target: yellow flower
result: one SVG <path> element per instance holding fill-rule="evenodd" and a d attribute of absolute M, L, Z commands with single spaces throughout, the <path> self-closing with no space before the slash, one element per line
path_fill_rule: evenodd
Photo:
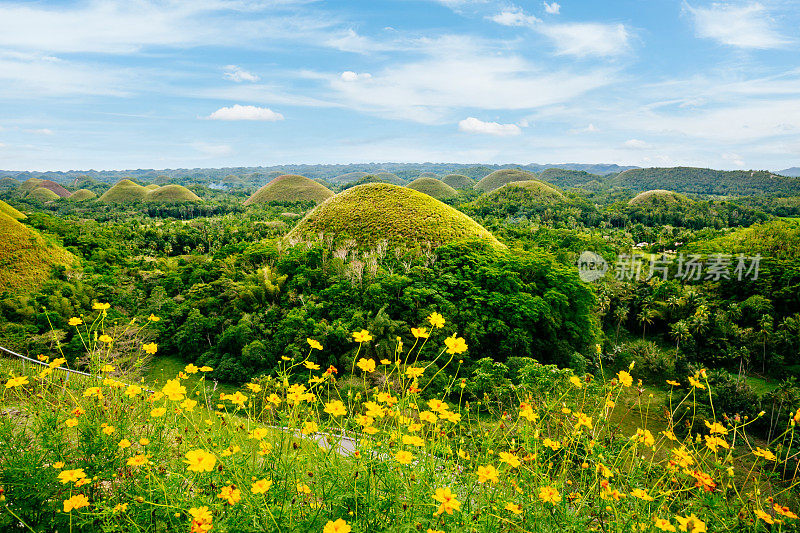
<path fill-rule="evenodd" d="M 761 457 L 768 461 L 775 461 L 776 457 L 773 452 L 769 450 L 765 450 L 759 447 L 757 447 L 753 454 L 758 457 Z"/>
<path fill-rule="evenodd" d="M 69 319 L 68 324 L 71 326 L 77 326 L 82 324 L 83 322 L 81 318 L 77 317 L 73 317 Z"/>
<path fill-rule="evenodd" d="M 74 509 L 78 509 L 89 505 L 89 500 L 85 495 L 81 494 L 77 494 L 66 500 L 64 500 L 63 504 L 64 512 L 70 512 Z"/>
<path fill-rule="evenodd" d="M 756 509 L 754 513 L 760 519 L 769 524 L 774 524 L 775 522 L 774 518 L 769 514 L 759 509 Z"/>
<path fill-rule="evenodd" d="M 198 402 L 194 400 L 187 398 L 180 405 L 181 408 L 188 412 L 192 412 L 194 408 L 197 404 Z"/>
<path fill-rule="evenodd" d="M 309 486 L 305 484 L 301 483 L 298 483 L 296 487 L 297 492 L 303 494 L 311 494 L 311 490 Z"/>
<path fill-rule="evenodd" d="M 572 376 L 568 379 L 572 385 L 577 388 L 582 388 L 582 384 L 581 379 L 576 376 Z"/>
<path fill-rule="evenodd" d="M 487 481 L 495 484 L 499 482 L 498 472 L 494 466 L 490 465 L 486 465 L 482 466 L 479 466 L 477 470 L 478 478 L 478 483 L 486 483 Z"/>
<path fill-rule="evenodd" d="M 695 376 L 689 376 L 688 379 L 689 382 L 692 387 L 697 388 L 701 390 L 705 390 L 705 385 L 702 384 L 698 379 L 697 375 Z"/>
<path fill-rule="evenodd" d="M 181 382 L 177 379 L 171 379 L 166 381 L 165 385 L 162 388 L 162 392 L 169 400 L 174 401 L 180 401 L 184 399 L 186 392 L 186 388 L 179 383 Z"/>
<path fill-rule="evenodd" d="M 641 443 L 645 444 L 647 446 L 653 446 L 655 442 L 654 436 L 652 434 L 649 430 L 645 429 L 638 428 L 635 437 L 634 435 L 634 440 Z"/>
<path fill-rule="evenodd" d="M 150 416 L 155 418 L 163 416 L 166 412 L 166 408 L 162 407 L 158 407 L 160 408 L 155 408 L 150 411 Z"/>
<path fill-rule="evenodd" d="M 409 378 L 417 378 L 421 376 L 424 372 L 424 368 L 412 367 L 408 367 L 405 372 L 405 375 Z"/>
<path fill-rule="evenodd" d="M 201 367 L 198 369 L 202 372 L 209 372 L 213 371 L 213 368 L 209 366 L 205 365 Z"/>
<path fill-rule="evenodd" d="M 216 457 L 212 454 L 201 449 L 196 449 L 190 451 L 185 454 L 186 459 L 184 461 L 187 465 L 188 470 L 196 472 L 211 472 L 216 463 Z"/>
<path fill-rule="evenodd" d="M 679 387 L 680 385 L 680 383 L 676 381 L 672 380 L 666 380 L 666 383 L 674 387 Z M 669 524 L 668 520 L 667 523 L 668 524 Z"/>
<path fill-rule="evenodd" d="M 720 434 L 727 435 L 728 431 L 725 427 L 717 422 L 709 423 L 708 421 L 704 421 L 706 427 L 709 428 L 711 434 Z"/>
<path fill-rule="evenodd" d="M 237 390 L 234 394 L 228 395 L 223 398 L 228 400 L 235 404 L 240 408 L 243 408 L 248 398 L 247 396 L 238 391 Z"/>
<path fill-rule="evenodd" d="M 629 388 L 633 382 L 632 376 L 626 371 L 621 371 L 617 374 L 619 382 L 624 386 Z"/>
<path fill-rule="evenodd" d="M 704 437 L 706 446 L 713 451 L 716 452 L 718 447 L 723 447 L 721 448 L 729 449 L 728 443 L 724 440 L 715 436 L 707 435 Z"/>
<path fill-rule="evenodd" d="M 127 502 L 123 504 L 116 504 L 112 510 L 114 513 L 123 512 L 123 513 L 127 511 L 128 506 Z"/>
<path fill-rule="evenodd" d="M 694 460 L 686 449 L 684 445 L 679 448 L 675 448 L 671 451 L 675 457 L 675 461 L 680 467 L 685 468 L 694 464 Z"/>
<path fill-rule="evenodd" d="M 99 337 L 99 339 L 100 341 L 105 343 L 107 344 L 112 342 L 113 340 L 113 338 L 106 334 L 104 334 Z"/>
<path fill-rule="evenodd" d="M 592 417 L 589 416 L 582 413 L 575 413 L 576 419 L 576 429 L 578 429 L 582 426 L 584 426 L 591 430 L 592 426 Z"/>
<path fill-rule="evenodd" d="M 459 511 L 461 503 L 456 499 L 450 488 L 437 488 L 433 497 L 437 501 L 440 503 L 436 515 L 441 515 L 442 513 L 446 513 L 450 515 L 455 511 Z"/>
<path fill-rule="evenodd" d="M 70 428 L 74 427 L 78 425 L 78 420 L 75 418 L 70 418 L 65 421 L 65 425 Z"/>
<path fill-rule="evenodd" d="M 126 464 L 129 466 L 141 466 L 147 463 L 147 457 L 143 454 L 133 456 L 128 459 Z"/>
<path fill-rule="evenodd" d="M 282 401 L 280 397 L 277 394 L 273 393 L 267 399 L 268 401 L 277 407 L 278 406 L 279 406 Z"/>
<path fill-rule="evenodd" d="M 207 506 L 189 509 L 189 513 L 192 517 L 191 533 L 204 533 L 212 529 L 212 515 Z"/>
<path fill-rule="evenodd" d="M 28 377 L 24 376 L 17 376 L 19 377 L 10 378 L 6 383 L 5 388 L 13 388 L 25 385 L 29 383 Z"/>
<path fill-rule="evenodd" d="M 158 347 L 156 343 L 152 342 L 147 344 L 142 345 L 142 349 L 148 354 L 152 355 L 156 353 Z"/>
<path fill-rule="evenodd" d="M 558 490 L 551 486 L 540 487 L 539 494 L 539 498 L 543 501 L 550 504 L 555 505 L 562 499 Z"/>
<path fill-rule="evenodd" d="M 323 529 L 323 533 L 351 533 L 351 526 L 347 524 L 347 522 L 342 519 L 338 519 L 335 521 L 328 521 L 325 525 Z"/>
<path fill-rule="evenodd" d="M 354 341 L 359 343 L 372 341 L 374 339 L 367 329 L 363 329 L 358 332 L 353 332 L 352 336 L 353 336 Z"/>
<path fill-rule="evenodd" d="M 130 398 L 133 398 L 141 393 L 142 391 L 141 387 L 140 387 L 136 385 L 131 385 L 126 388 L 126 390 L 124 394 Z"/>
<path fill-rule="evenodd" d="M 64 470 L 59 473 L 58 478 L 62 484 L 64 484 L 72 482 L 76 482 L 81 479 L 86 478 L 86 474 L 82 468 L 77 469 L 69 470 Z"/>
<path fill-rule="evenodd" d="M 259 384 L 249 383 L 245 386 L 252 392 L 256 394 L 260 392 L 261 392 L 262 388 Z"/>
<path fill-rule="evenodd" d="M 498 455 L 500 461 L 507 464 L 513 468 L 519 467 L 521 463 L 517 457 L 513 454 L 506 452 L 500 452 Z"/>
<path fill-rule="evenodd" d="M 184 371 L 188 374 L 196 374 L 199 370 L 199 369 L 196 365 L 192 364 L 189 364 L 185 366 Z"/>
<path fill-rule="evenodd" d="M 48 364 L 48 367 L 52 369 L 60 366 L 65 363 L 66 363 L 66 358 L 60 357 L 55 359 Z"/>
<path fill-rule="evenodd" d="M 156 322 L 160 320 L 160 317 L 156 316 L 153 314 L 152 314 L 148 317 L 148 321 Z"/>
<path fill-rule="evenodd" d="M 255 494 L 263 494 L 267 492 L 271 487 L 273 483 L 272 480 L 265 479 L 261 479 L 253 483 L 251 487 L 251 492 Z"/>
<path fill-rule="evenodd" d="M 233 505 L 237 503 L 241 500 L 241 493 L 239 489 L 232 485 L 228 485 L 221 488 L 221 492 L 216 496 L 221 499 L 226 500 L 229 505 Z"/>
<path fill-rule="evenodd" d="M 631 490 L 631 495 L 639 499 L 641 499 L 645 501 L 651 501 L 655 500 L 645 491 L 637 488 L 632 491 Z"/>
<path fill-rule="evenodd" d="M 103 428 L 102 431 L 104 434 L 109 435 L 113 434 L 116 430 L 117 429 L 113 426 L 107 426 Z"/>
<path fill-rule="evenodd" d="M 118 447 L 123 449 L 127 448 L 131 446 L 131 442 L 127 439 L 123 439 L 118 443 Z"/>
<path fill-rule="evenodd" d="M 104 311 L 110 308 L 110 304 L 108 303 L 103 303 L 95 302 L 93 305 L 93 309 L 96 310 L 100 310 Z"/>
<path fill-rule="evenodd" d="M 436 312 L 432 312 L 427 318 L 432 327 L 441 328 L 445 325 L 445 321 L 442 315 Z"/>
<path fill-rule="evenodd" d="M 301 433 L 304 435 L 309 435 L 315 433 L 319 430 L 318 424 L 313 421 L 306 421 L 301 429 Z"/>
<path fill-rule="evenodd" d="M 51 466 L 56 469 L 60 469 L 64 467 L 65 463 L 62 461 L 58 461 Z"/>
<path fill-rule="evenodd" d="M 394 457 L 399 463 L 405 465 L 410 464 L 414 460 L 414 456 L 410 452 L 401 450 L 396 453 Z"/>
<path fill-rule="evenodd" d="M 90 397 L 94 396 L 98 398 L 96 399 L 102 400 L 104 396 L 100 387 L 89 387 L 84 391 L 83 396 L 84 397 Z"/>
<path fill-rule="evenodd" d="M 438 418 L 433 412 L 429 411 L 423 411 L 419 413 L 419 417 L 421 421 L 430 423 L 435 424 L 438 420 Z"/>
<path fill-rule="evenodd" d="M 324 412 L 325 412 L 333 416 L 343 416 L 347 414 L 347 411 L 342 402 L 337 400 L 325 404 Z"/>
<path fill-rule="evenodd" d="M 313 370 L 319 370 L 321 367 L 317 364 L 307 360 L 307 361 L 302 362 L 306 369 Z"/>
<path fill-rule="evenodd" d="M 554 441 L 548 438 L 545 438 L 542 443 L 545 446 L 549 448 L 554 451 L 557 451 L 561 446 L 559 442 L 558 441 Z"/>
<path fill-rule="evenodd" d="M 316 340 L 310 338 L 306 338 L 308 343 L 312 349 L 322 350 L 323 348 L 321 344 Z"/>
<path fill-rule="evenodd" d="M 370 373 L 375 371 L 376 365 L 375 361 L 372 359 L 360 358 L 357 364 L 358 368 L 365 372 L 369 372 Z"/>
<path fill-rule="evenodd" d="M 513 513 L 517 515 L 522 514 L 522 508 L 520 505 L 509 502 L 505 505 L 504 509 Z"/>
<path fill-rule="evenodd" d="M 149 439 L 145 438 L 141 438 L 138 443 L 142 446 L 146 446 L 150 443 Z"/>
<path fill-rule="evenodd" d="M 676 531 L 676 528 L 671 524 L 669 520 L 661 518 L 654 518 L 655 527 L 663 531 L 674 532 Z"/>
<path fill-rule="evenodd" d="M 402 440 L 403 444 L 410 445 L 418 447 L 424 447 L 424 440 L 420 437 L 416 435 L 403 435 Z"/>
<path fill-rule="evenodd" d="M 691 533 L 704 533 L 707 531 L 706 524 L 693 514 L 689 515 L 691 516 L 685 517 L 677 516 L 674 518 L 680 523 L 679 530 Z"/>
<path fill-rule="evenodd" d="M 416 338 L 421 338 L 425 339 L 429 338 L 429 333 L 425 327 L 420 327 L 422 328 L 411 328 L 412 335 Z"/>
<path fill-rule="evenodd" d="M 791 510 L 787 507 L 780 506 L 780 505 L 776 503 L 772 506 L 776 513 L 789 518 L 796 519 L 798 518 L 798 515 L 790 511 Z"/>
<path fill-rule="evenodd" d="M 460 354 L 466 351 L 468 347 L 463 338 L 454 336 L 445 339 L 445 344 L 447 347 L 447 354 Z"/>

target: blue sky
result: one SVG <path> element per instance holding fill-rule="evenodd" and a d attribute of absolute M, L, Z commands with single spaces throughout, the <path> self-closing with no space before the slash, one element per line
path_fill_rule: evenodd
<path fill-rule="evenodd" d="M 0 2 L 0 168 L 22 170 L 170 168 L 357 162 L 612 163 L 646 166 L 695 166 L 780 169 L 800 164 L 800 2 L 793 0 L 726 2 L 654 0 L 564 1 L 425 0 L 367 1 L 253 0 L 97 0 L 72 2 Z"/>

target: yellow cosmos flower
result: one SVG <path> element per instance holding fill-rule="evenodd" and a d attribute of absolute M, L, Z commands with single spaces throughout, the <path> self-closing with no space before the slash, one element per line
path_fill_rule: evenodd
<path fill-rule="evenodd" d="M 57 477 L 63 485 L 64 484 L 74 482 L 87 477 L 82 467 L 78 469 L 66 470 L 61 471 Z"/>
<path fill-rule="evenodd" d="M 110 304 L 109 303 L 105 303 L 95 302 L 93 305 L 93 310 L 98 310 L 105 311 L 109 309 L 110 308 Z"/>
<path fill-rule="evenodd" d="M 181 401 L 180 407 L 186 411 L 191 413 L 194 409 L 198 402 L 194 400 L 186 398 L 182 403 Z"/>
<path fill-rule="evenodd" d="M 70 512 L 74 509 L 79 509 L 85 507 L 89 505 L 89 500 L 85 495 L 81 494 L 77 494 L 66 500 L 64 500 L 63 505 L 64 512 Z"/>
<path fill-rule="evenodd" d="M 652 434 L 649 430 L 639 428 L 634 438 L 635 441 L 645 444 L 647 446 L 653 446 L 655 442 L 654 436 Z"/>
<path fill-rule="evenodd" d="M 126 390 L 124 394 L 130 398 L 133 398 L 142 393 L 142 388 L 136 385 L 131 385 L 126 388 Z"/>
<path fill-rule="evenodd" d="M 757 447 L 753 454 L 758 457 L 761 457 L 768 461 L 776 461 L 776 457 L 773 452 L 769 450 L 765 450 L 759 447 Z"/>
<path fill-rule="evenodd" d="M 128 459 L 126 464 L 129 466 L 141 466 L 147 463 L 147 456 L 143 454 L 139 454 L 131 457 Z"/>
<path fill-rule="evenodd" d="M 249 383 L 245 386 L 252 392 L 256 394 L 262 391 L 262 387 L 259 384 Z"/>
<path fill-rule="evenodd" d="M 632 491 L 631 490 L 631 495 L 639 499 L 646 501 L 653 501 L 654 499 L 646 491 L 637 488 Z"/>
<path fill-rule="evenodd" d="M 425 339 L 429 338 L 430 334 L 429 333 L 425 327 L 421 327 L 419 328 L 411 328 L 412 335 L 416 338 L 418 339 L 420 338 Z"/>
<path fill-rule="evenodd" d="M 372 359 L 360 358 L 356 366 L 360 369 L 365 372 L 369 372 L 370 373 L 375 371 L 376 365 L 375 361 Z"/>
<path fill-rule="evenodd" d="M 53 368 L 59 367 L 65 363 L 66 363 L 66 358 L 60 357 L 55 359 L 48 364 L 48 367 L 52 369 Z"/>
<path fill-rule="evenodd" d="M 440 503 L 436 515 L 440 515 L 443 513 L 447 513 L 448 515 L 452 515 L 454 511 L 459 511 L 461 505 L 460 501 L 456 499 L 450 488 L 437 488 L 433 497 L 436 501 Z"/>
<path fill-rule="evenodd" d="M 303 363 L 304 367 L 310 370 L 319 370 L 321 367 L 317 364 L 310 361 L 304 361 Z"/>
<path fill-rule="evenodd" d="M 156 316 L 153 314 L 152 314 L 148 317 L 148 321 L 156 322 L 160 321 L 160 317 Z"/>
<path fill-rule="evenodd" d="M 521 463 L 517 457 L 513 454 L 506 452 L 499 452 L 498 456 L 501 462 L 509 465 L 510 467 L 515 468 L 519 467 Z"/>
<path fill-rule="evenodd" d="M 252 484 L 250 489 L 253 494 L 263 494 L 267 492 L 271 487 L 273 483 L 272 480 L 264 479 L 256 481 Z"/>
<path fill-rule="evenodd" d="M 794 513 L 787 507 L 783 507 L 776 503 L 773 506 L 773 508 L 776 513 L 791 519 L 797 519 L 798 515 Z"/>
<path fill-rule="evenodd" d="M 445 339 L 445 344 L 447 347 L 447 353 L 452 355 L 453 354 L 460 354 L 466 351 L 468 347 L 463 338 L 454 335 Z"/>
<path fill-rule="evenodd" d="M 328 521 L 325 525 L 323 529 L 323 533 L 351 533 L 352 530 L 350 525 L 346 524 L 348 523 L 342 519 L 338 519 L 335 521 Z"/>
<path fill-rule="evenodd" d="M 419 413 L 419 417 L 421 421 L 430 423 L 435 424 L 438 420 L 438 418 L 433 412 L 429 411 L 423 411 Z"/>
<path fill-rule="evenodd" d="M 17 376 L 19 377 L 10 378 L 6 383 L 5 388 L 11 388 L 20 387 L 29 383 L 28 377 L 24 376 Z"/>
<path fill-rule="evenodd" d="M 424 447 L 424 440 L 420 437 L 416 435 L 403 435 L 402 440 L 403 444 L 419 447 Z"/>
<path fill-rule="evenodd" d="M 676 532 L 676 528 L 671 524 L 669 520 L 661 518 L 654 518 L 654 523 L 655 527 L 663 531 L 672 532 Z"/>
<path fill-rule="evenodd" d="M 190 451 L 185 454 L 186 459 L 184 461 L 187 465 L 188 470 L 196 472 L 211 472 L 216 463 L 216 456 L 201 449 L 196 449 Z"/>
<path fill-rule="evenodd" d="M 576 376 L 572 376 L 568 379 L 572 385 L 577 388 L 582 388 L 582 383 L 580 378 Z"/>
<path fill-rule="evenodd" d="M 321 344 L 316 340 L 307 337 L 307 341 L 309 345 L 312 349 L 322 350 L 323 348 Z"/>
<path fill-rule="evenodd" d="M 705 426 L 709 429 L 711 434 L 718 434 L 727 435 L 729 430 L 717 422 L 710 423 L 707 421 L 705 421 Z"/>
<path fill-rule="evenodd" d="M 485 465 L 483 466 L 479 466 L 477 470 L 478 478 L 478 482 L 481 483 L 491 482 L 491 483 L 495 484 L 499 482 L 498 472 L 494 466 L 490 465 Z"/>
<path fill-rule="evenodd" d="M 576 430 L 583 426 L 587 427 L 588 429 L 592 429 L 592 417 L 588 416 L 583 413 L 575 413 L 576 419 Z"/>
<path fill-rule="evenodd" d="M 504 509 L 513 513 L 516 515 L 520 515 L 523 511 L 521 506 L 510 502 L 505 505 Z"/>
<path fill-rule="evenodd" d="M 367 329 L 362 329 L 361 331 L 355 332 L 352 334 L 354 341 L 359 343 L 368 342 L 374 339 Z"/>
<path fill-rule="evenodd" d="M 155 342 L 151 342 L 143 345 L 142 346 L 143 351 L 148 354 L 151 355 L 155 354 L 157 352 L 158 346 Z"/>
<path fill-rule="evenodd" d="M 127 502 L 123 504 L 118 504 L 113 507 L 112 512 L 117 513 L 123 513 L 127 511 L 128 506 Z"/>
<path fill-rule="evenodd" d="M 141 438 L 138 443 L 142 446 L 146 446 L 150 443 L 149 439 L 145 438 Z"/>
<path fill-rule="evenodd" d="M 185 373 L 190 374 L 196 374 L 199 370 L 199 369 L 196 365 L 192 364 L 189 364 L 185 366 L 184 371 Z"/>
<path fill-rule="evenodd" d="M 405 374 L 408 378 L 412 378 L 412 379 L 420 377 L 424 372 L 424 368 L 412 367 L 408 367 L 405 372 Z"/>
<path fill-rule="evenodd" d="M 204 373 L 213 371 L 213 368 L 209 366 L 205 365 L 199 368 L 200 372 L 204 372 Z"/>
<path fill-rule="evenodd" d="M 99 339 L 100 341 L 107 344 L 113 342 L 113 338 L 106 334 L 104 334 L 99 337 Z"/>
<path fill-rule="evenodd" d="M 626 371 L 620 371 L 617 375 L 619 382 L 625 387 L 630 387 L 633 382 L 632 376 Z"/>
<path fill-rule="evenodd" d="M 83 392 L 83 397 L 91 397 L 93 396 L 100 400 L 102 400 L 104 396 L 100 387 L 89 387 Z"/>
<path fill-rule="evenodd" d="M 445 325 L 445 320 L 442 315 L 436 312 L 432 312 L 427 318 L 432 327 L 441 328 Z"/>
<path fill-rule="evenodd" d="M 81 318 L 77 317 L 73 317 L 69 319 L 68 324 L 71 326 L 77 326 L 83 324 L 83 322 Z"/>
<path fill-rule="evenodd" d="M 128 448 L 131 446 L 131 442 L 127 439 L 123 439 L 118 443 L 118 447 L 122 449 Z"/>
<path fill-rule="evenodd" d="M 166 412 L 166 408 L 162 407 L 158 407 L 160 408 L 155 408 L 150 411 L 150 416 L 155 418 L 163 416 Z"/>
<path fill-rule="evenodd" d="M 414 460 L 414 456 L 410 452 L 401 450 L 396 453 L 394 457 L 399 463 L 405 465 L 410 464 Z"/>
<path fill-rule="evenodd" d="M 78 420 L 74 418 L 70 418 L 65 421 L 65 425 L 70 428 L 74 427 L 78 425 Z"/>
<path fill-rule="evenodd" d="M 102 431 L 104 434 L 109 435 L 113 434 L 116 430 L 117 429 L 113 426 L 107 426 L 103 428 Z"/>
<path fill-rule="evenodd" d="M 301 429 L 301 433 L 304 435 L 309 435 L 315 433 L 319 430 L 318 424 L 313 421 L 306 421 Z"/>
<path fill-rule="evenodd" d="M 297 492 L 303 494 L 311 494 L 311 490 L 309 486 L 305 484 L 301 483 L 298 483 L 296 487 Z"/>
<path fill-rule="evenodd" d="M 333 416 L 343 416 L 347 414 L 347 410 L 341 401 L 337 400 L 325 404 L 324 412 L 325 412 Z"/>
<path fill-rule="evenodd" d="M 233 505 L 237 503 L 241 500 L 241 493 L 239 489 L 232 485 L 221 487 L 221 492 L 216 496 L 219 498 L 225 500 L 229 505 Z"/>
<path fill-rule="evenodd" d="M 186 388 L 182 385 L 178 379 L 171 379 L 166 381 L 165 385 L 162 388 L 162 392 L 169 400 L 174 401 L 180 401 L 184 399 L 186 392 Z"/>
<path fill-rule="evenodd" d="M 540 487 L 539 494 L 539 498 L 543 501 L 552 505 L 556 505 L 562 499 L 560 494 L 558 490 L 551 486 Z"/>
<path fill-rule="evenodd" d="M 690 376 L 689 375 L 688 380 L 691 386 L 698 389 L 703 390 L 706 388 L 705 385 L 700 382 L 697 375 L 694 376 Z"/>
<path fill-rule="evenodd" d="M 561 447 L 560 443 L 558 441 L 554 441 L 548 438 L 545 438 L 542 442 L 542 444 L 546 447 L 550 448 L 551 450 L 556 451 Z"/>
<path fill-rule="evenodd" d="M 189 509 L 189 513 L 192 517 L 191 533 L 205 533 L 211 530 L 213 517 L 207 506 Z"/>
<path fill-rule="evenodd" d="M 674 387 L 679 387 L 680 385 L 680 383 L 676 381 L 672 380 L 666 380 L 666 383 Z M 668 524 L 669 524 L 668 520 L 667 523 Z"/>
<path fill-rule="evenodd" d="M 687 517 L 676 516 L 675 518 L 679 523 L 679 530 L 692 533 L 705 533 L 707 530 L 705 523 L 693 514 Z"/>

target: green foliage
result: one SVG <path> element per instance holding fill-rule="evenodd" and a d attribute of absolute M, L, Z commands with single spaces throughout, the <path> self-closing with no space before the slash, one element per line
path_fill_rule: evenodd
<path fill-rule="evenodd" d="M 458 195 L 458 192 L 452 187 L 438 179 L 430 177 L 420 177 L 406 186 L 409 188 L 421 192 L 440 200 L 454 197 Z"/>
<path fill-rule="evenodd" d="M 676 167 L 672 168 L 652 168 L 627 170 L 610 179 L 607 185 L 623 187 L 638 191 L 643 191 L 661 188 L 688 194 L 729 195 L 748 195 L 769 192 L 791 195 L 800 193 L 800 179 L 775 175 L 767 171 L 740 170 L 732 171 L 722 171 L 703 168 Z"/>
<path fill-rule="evenodd" d="M 485 193 L 490 192 L 510 182 L 535 180 L 536 175 L 523 170 L 513 169 L 504 169 L 495 171 L 481 179 L 474 185 L 475 190 Z"/>
<path fill-rule="evenodd" d="M 261 203 L 284 202 L 313 202 L 319 204 L 334 194 L 324 186 L 303 176 L 295 175 L 282 175 L 275 178 L 260 189 L 243 203 L 247 206 Z"/>

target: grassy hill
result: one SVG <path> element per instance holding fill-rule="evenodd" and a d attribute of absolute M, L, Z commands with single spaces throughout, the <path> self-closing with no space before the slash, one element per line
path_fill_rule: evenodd
<path fill-rule="evenodd" d="M 57 200 L 61 197 L 50 189 L 42 187 L 37 187 L 30 192 L 26 197 L 34 199 L 44 202 L 55 200 Z"/>
<path fill-rule="evenodd" d="M 493 201 L 504 200 L 515 200 L 524 203 L 552 203 L 560 200 L 565 197 L 561 191 L 549 184 L 538 180 L 528 180 L 524 181 L 511 182 L 485 195 L 484 199 Z"/>
<path fill-rule="evenodd" d="M 461 174 L 448 174 L 442 178 L 442 182 L 453 188 L 457 190 L 471 189 L 475 186 L 475 181 L 471 178 L 465 175 Z"/>
<path fill-rule="evenodd" d="M 675 192 L 661 189 L 656 189 L 640 193 L 627 203 L 632 206 L 645 207 L 653 207 L 673 204 L 688 203 L 692 201 L 684 196 Z"/>
<path fill-rule="evenodd" d="M 536 175 L 523 170 L 511 169 L 503 169 L 491 173 L 483 178 L 474 185 L 475 189 L 483 193 L 490 192 L 508 183 L 516 181 L 526 181 L 536 179 Z"/>
<path fill-rule="evenodd" d="M 333 192 L 322 185 L 304 176 L 286 174 L 277 177 L 262 187 L 243 203 L 247 206 L 260 203 L 281 202 L 312 202 L 319 203 L 333 196 Z"/>
<path fill-rule="evenodd" d="M 101 196 L 97 201 L 109 203 L 124 203 L 144 201 L 149 191 L 144 187 L 128 179 L 123 179 L 118 182 Z"/>
<path fill-rule="evenodd" d="M 0 214 L 4 214 L 16 220 L 22 220 L 28 217 L 22 213 L 10 205 L 0 199 Z"/>
<path fill-rule="evenodd" d="M 39 285 L 49 277 L 54 266 L 72 267 L 76 261 L 75 257 L 63 248 L 48 241 L 37 232 L 22 224 L 4 213 L 0 213 L 0 294 L 5 291 L 16 292 L 32 289 Z"/>
<path fill-rule="evenodd" d="M 72 193 L 59 184 L 51 180 L 42 180 L 39 185 L 40 187 L 45 188 L 53 192 L 57 195 L 62 198 L 67 198 Z"/>
<path fill-rule="evenodd" d="M 392 245 L 412 246 L 423 243 L 429 243 L 434 246 L 460 240 L 483 239 L 498 247 L 504 246 L 488 231 L 466 215 L 425 194 L 408 188 L 387 184 L 376 183 L 363 185 L 349 189 L 330 198 L 308 213 L 286 237 L 290 242 L 315 241 L 319 234 L 333 234 L 338 242 L 352 238 L 360 248 L 372 248 L 384 239 Z"/>
<path fill-rule="evenodd" d="M 458 193 L 454 188 L 435 178 L 427 177 L 421 177 L 410 183 L 407 187 L 414 190 L 418 191 L 438 199 L 452 198 L 458 195 Z"/>
<path fill-rule="evenodd" d="M 622 187 L 637 191 L 645 191 L 655 189 L 667 189 L 681 193 L 725 196 L 736 195 L 770 194 L 796 195 L 800 193 L 800 179 L 776 175 L 766 171 L 727 171 L 689 167 L 674 167 L 672 168 L 651 168 L 627 170 L 609 179 L 607 185 Z"/>
<path fill-rule="evenodd" d="M 171 184 L 149 190 L 144 200 L 145 202 L 154 203 L 191 202 L 202 201 L 199 197 L 187 188 L 176 184 Z"/>
<path fill-rule="evenodd" d="M 72 201 L 77 202 L 89 200 L 97 198 L 97 194 L 87 189 L 79 189 L 70 195 L 69 200 Z"/>
<path fill-rule="evenodd" d="M 157 184 L 153 183 L 146 186 L 144 187 L 149 191 L 153 191 L 158 189 L 161 187 Z"/>
<path fill-rule="evenodd" d="M 0 191 L 5 191 L 15 189 L 20 186 L 20 182 L 14 178 L 10 177 L 4 177 L 0 179 Z"/>
<path fill-rule="evenodd" d="M 26 180 L 19 185 L 19 191 L 32 191 L 38 187 L 39 187 L 43 180 L 33 177 Z"/>

